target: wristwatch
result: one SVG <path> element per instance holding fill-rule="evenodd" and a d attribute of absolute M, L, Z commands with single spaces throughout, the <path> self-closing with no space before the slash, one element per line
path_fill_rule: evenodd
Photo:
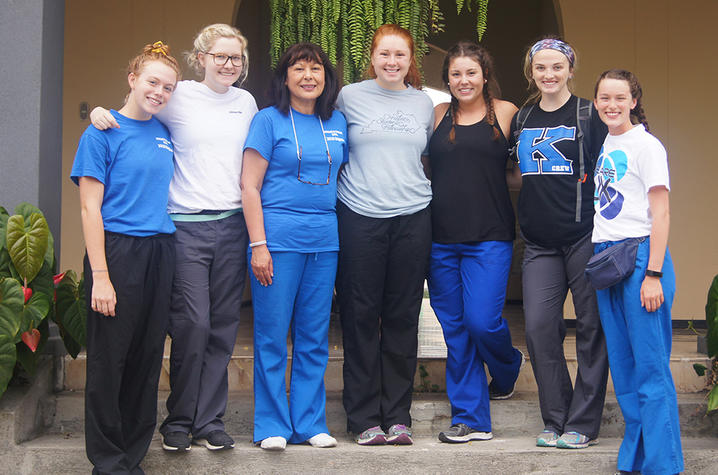
<path fill-rule="evenodd" d="M 646 276 L 653 277 L 661 278 L 663 275 L 663 273 L 659 271 L 655 271 L 653 270 L 647 269 L 645 273 Z"/>

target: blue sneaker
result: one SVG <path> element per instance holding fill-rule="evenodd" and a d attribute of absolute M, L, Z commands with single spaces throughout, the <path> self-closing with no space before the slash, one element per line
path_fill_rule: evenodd
<path fill-rule="evenodd" d="M 581 449 L 598 443 L 598 439 L 591 439 L 587 436 L 574 431 L 570 431 L 563 434 L 556 442 L 556 447 L 564 449 Z"/>
<path fill-rule="evenodd" d="M 547 430 L 542 431 L 537 437 L 536 440 L 536 446 L 541 447 L 557 447 L 557 442 L 559 438 L 558 434 L 552 430 Z"/>

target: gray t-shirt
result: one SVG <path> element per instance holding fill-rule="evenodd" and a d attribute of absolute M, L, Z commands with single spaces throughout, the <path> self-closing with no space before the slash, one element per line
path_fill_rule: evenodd
<path fill-rule="evenodd" d="M 420 158 L 426 148 L 433 129 L 434 118 L 432 101 L 425 93 L 411 87 L 401 90 L 384 90 L 372 79 L 345 86 L 340 92 L 337 101 L 337 107 L 346 117 L 348 126 L 349 160 L 343 169 L 338 182 L 338 199 L 356 213 L 373 218 L 385 218 L 416 213 L 429 205 L 432 195 L 430 182 L 425 176 Z"/>

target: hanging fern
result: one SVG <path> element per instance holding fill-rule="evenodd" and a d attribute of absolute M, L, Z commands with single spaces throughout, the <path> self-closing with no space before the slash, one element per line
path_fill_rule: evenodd
<path fill-rule="evenodd" d="M 374 30 L 383 24 L 394 23 L 406 28 L 412 35 L 415 41 L 417 59 L 419 63 L 428 49 L 426 42 L 429 35 L 445 31 L 444 16 L 439 5 L 439 0 L 269 0 L 271 12 L 270 39 L 271 64 L 274 68 L 285 49 L 298 41 L 310 41 L 320 45 L 334 64 L 341 60 L 344 83 L 360 80 L 368 62 L 368 51 Z M 469 12 L 475 12 L 477 20 L 476 25 L 477 38 L 480 42 L 487 28 L 488 0 L 456 0 L 456 7 L 459 14 L 465 9 Z"/>

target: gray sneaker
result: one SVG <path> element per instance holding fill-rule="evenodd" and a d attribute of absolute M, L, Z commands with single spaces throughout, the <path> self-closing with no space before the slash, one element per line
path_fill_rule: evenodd
<path fill-rule="evenodd" d="M 475 440 L 490 440 L 493 436 L 491 432 L 484 432 L 475 430 L 463 423 L 459 423 L 451 426 L 448 430 L 440 432 L 438 437 L 441 442 L 450 443 L 463 443 Z"/>
<path fill-rule="evenodd" d="M 411 429 L 406 426 L 402 424 L 393 424 L 387 432 L 386 443 L 394 445 L 413 445 L 412 434 Z"/>
<path fill-rule="evenodd" d="M 594 445 L 598 443 L 598 439 L 591 439 L 587 436 L 574 431 L 570 431 L 565 433 L 557 440 L 556 445 L 557 448 L 568 449 L 579 449 L 586 448 L 591 445 Z"/>
<path fill-rule="evenodd" d="M 357 444 L 362 445 L 383 445 L 387 443 L 386 435 L 379 425 L 365 430 L 357 436 L 356 440 Z"/>

